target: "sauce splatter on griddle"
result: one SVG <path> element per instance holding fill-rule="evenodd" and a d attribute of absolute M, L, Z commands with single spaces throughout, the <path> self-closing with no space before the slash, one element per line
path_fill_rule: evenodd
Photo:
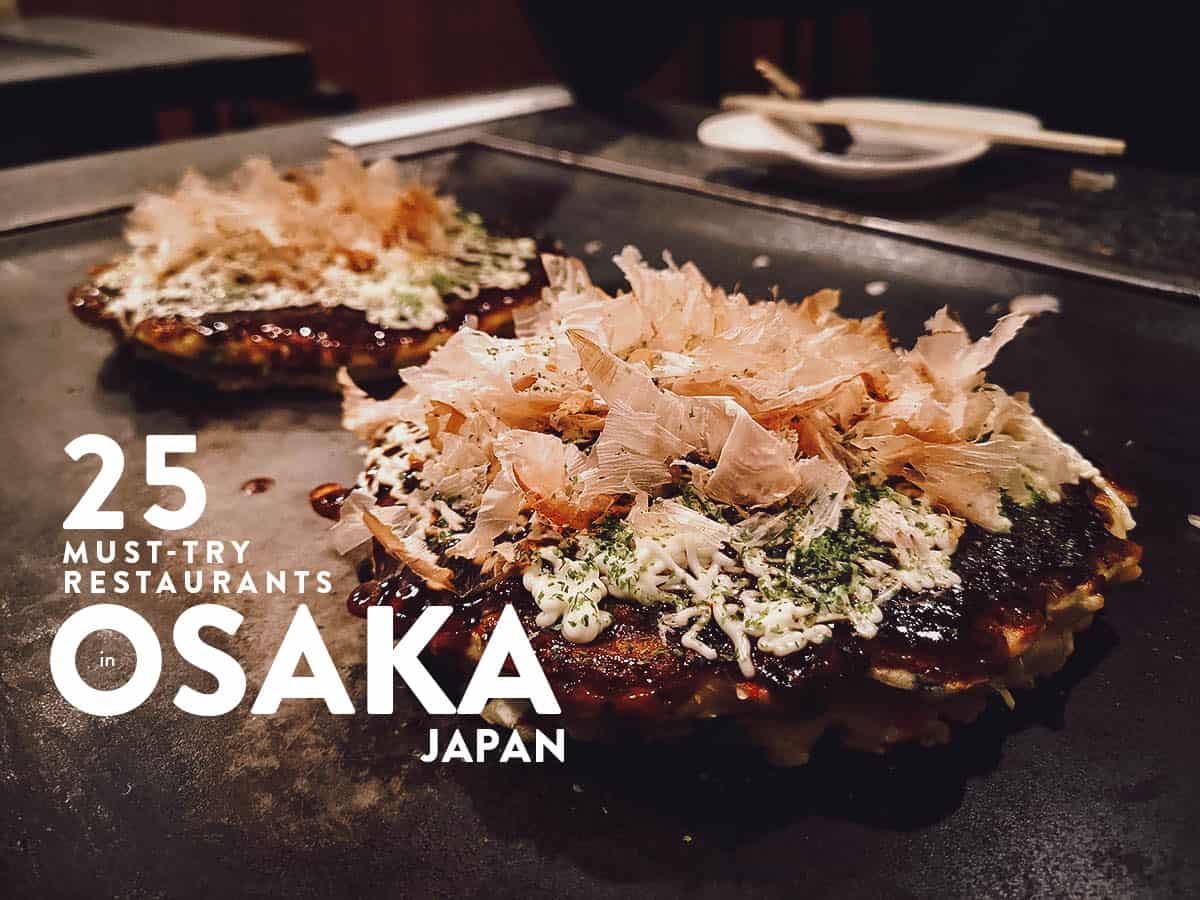
<path fill-rule="evenodd" d="M 255 495 L 264 493 L 272 488 L 276 483 L 274 478 L 267 476 L 261 476 L 246 480 L 240 487 L 241 492 L 248 495 Z"/>

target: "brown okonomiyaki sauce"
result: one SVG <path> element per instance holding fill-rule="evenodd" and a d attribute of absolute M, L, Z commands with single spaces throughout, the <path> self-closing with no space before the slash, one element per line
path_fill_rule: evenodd
<path fill-rule="evenodd" d="M 1062 486 L 1063 500 L 1022 507 L 1006 502 L 1004 512 L 1014 525 L 1008 533 L 991 533 L 973 525 L 966 529 L 952 558 L 952 568 L 963 580 L 959 586 L 937 593 L 900 593 L 884 609 L 884 618 L 871 649 L 872 665 L 903 667 L 936 684 L 962 676 L 999 675 L 1007 669 L 1010 654 L 1000 625 L 1036 630 L 1044 626 L 1047 601 L 1092 578 L 1097 560 L 1113 547 L 1124 543 L 1107 532 L 1104 516 L 1094 503 L 1096 489 L 1089 483 Z"/>
<path fill-rule="evenodd" d="M 611 598 L 604 602 L 614 621 L 592 644 L 572 644 L 553 629 L 540 629 L 535 622 L 539 609 L 516 575 L 494 584 L 479 584 L 478 572 L 468 562 L 452 561 L 460 593 L 428 591 L 376 545 L 346 605 L 351 613 L 364 618 L 370 606 L 391 606 L 398 635 L 429 605 L 452 605 L 456 610 L 430 645 L 430 653 L 462 661 L 468 648 L 488 635 L 505 603 L 514 604 L 566 715 L 588 719 L 609 713 L 630 719 L 649 718 L 692 696 L 702 683 L 717 677 L 750 692 L 768 690 L 771 701 L 801 715 L 819 715 L 839 684 L 864 677 L 871 667 L 898 668 L 915 673 L 921 683 L 932 686 L 960 679 L 984 680 L 1007 671 L 1010 655 L 1001 626 L 1041 630 L 1048 600 L 1089 581 L 1098 585 L 1097 562 L 1129 546 L 1106 531 L 1104 515 L 1093 503 L 1094 487 L 1065 485 L 1060 503 L 1005 508 L 1014 525 L 1008 534 L 991 533 L 971 524 L 966 528 L 951 562 L 962 585 L 942 592 L 900 593 L 884 607 L 877 637 L 863 640 L 845 623 L 836 624 L 832 638 L 781 658 L 752 649 L 756 678 L 749 684 L 743 679 L 726 635 L 711 622 L 700 637 L 721 654 L 712 662 L 680 649 L 676 639 L 664 644 L 659 634 L 657 609 Z M 328 517 L 327 496 L 336 496 L 335 486 L 323 485 L 314 492 L 313 508 Z"/>
<path fill-rule="evenodd" d="M 534 301 L 547 281 L 539 266 L 530 266 L 530 283 L 517 290 L 485 288 L 473 299 L 445 297 L 447 318 L 431 330 L 383 328 L 368 321 L 362 310 L 314 305 L 267 310 L 213 313 L 192 320 L 176 316 L 147 318 L 134 328 L 132 339 L 156 350 L 196 361 L 207 361 L 233 369 L 305 372 L 341 367 L 385 367 L 410 363 L 412 350 L 428 343 L 432 335 L 448 336 L 459 329 L 468 315 L 476 315 L 483 323 L 510 315 L 513 308 Z M 87 324 L 107 329 L 120 339 L 124 334 L 106 308 L 114 294 L 87 283 L 72 290 L 67 301 L 75 315 Z"/>

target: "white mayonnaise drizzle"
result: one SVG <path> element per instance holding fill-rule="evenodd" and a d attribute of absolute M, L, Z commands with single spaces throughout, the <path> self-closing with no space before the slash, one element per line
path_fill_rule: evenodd
<path fill-rule="evenodd" d="M 470 299 L 483 288 L 513 290 L 529 283 L 526 264 L 537 252 L 532 239 L 495 238 L 477 224 L 468 224 L 449 234 L 451 249 L 435 255 L 395 248 L 372 251 L 377 262 L 365 271 L 356 271 L 344 255 L 334 259 L 312 283 L 298 284 L 273 280 L 251 281 L 237 273 L 253 273 L 260 265 L 251 251 L 229 257 L 205 255 L 166 275 L 159 272 L 148 252 L 133 252 L 96 278 L 98 286 L 117 293 L 106 307 L 128 332 L 146 318 L 176 316 L 195 319 L 207 314 L 249 311 L 265 311 L 302 306 L 345 307 L 362 311 L 369 322 L 383 328 L 429 330 L 447 318 L 444 295 Z"/>

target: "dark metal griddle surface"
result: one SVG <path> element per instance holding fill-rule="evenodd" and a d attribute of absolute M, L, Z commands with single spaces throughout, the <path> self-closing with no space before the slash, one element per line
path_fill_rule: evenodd
<path fill-rule="evenodd" d="M 354 577 L 323 545 L 323 524 L 306 508 L 305 493 L 318 482 L 353 477 L 355 440 L 337 429 L 336 402 L 301 394 L 224 399 L 128 359 L 68 316 L 63 296 L 87 268 L 119 249 L 120 216 L 111 216 L 0 237 L 0 301 L 5 459 L 0 647 L 0 893 L 56 895 L 625 895 L 635 888 L 652 894 L 832 896 L 1195 895 L 1200 888 L 1199 696 L 1193 685 L 1199 635 L 1200 534 L 1185 518 L 1200 507 L 1196 374 L 1200 369 L 1200 311 L 1188 300 L 968 255 L 506 154 L 470 148 L 444 156 L 444 183 L 469 207 L 562 240 L 568 253 L 599 240 L 605 249 L 586 258 L 598 282 L 615 288 L 619 275 L 607 258 L 624 243 L 697 261 L 713 280 L 761 295 L 777 283 L 793 298 L 825 286 L 839 287 L 851 315 L 885 307 L 892 330 L 907 343 L 937 306 L 951 304 L 978 334 L 1014 294 L 1047 292 L 1062 299 L 1062 315 L 1039 318 L 1000 356 L 991 377 L 1011 390 L 1029 389 L 1042 416 L 1143 496 L 1136 537 L 1145 544 L 1145 580 L 1109 593 L 1109 607 L 1079 642 L 1069 666 L 1005 711 L 999 702 L 945 747 L 868 758 L 824 743 L 808 768 L 776 772 L 712 735 L 694 745 L 610 749 L 572 745 L 565 766 L 423 765 L 427 721 L 404 693 L 394 717 L 332 716 L 318 702 L 290 701 L 273 717 L 253 717 L 247 710 L 299 596 L 105 596 L 143 612 L 165 642 L 163 678 L 156 693 L 138 711 L 110 720 L 89 718 L 64 703 L 50 681 L 47 652 L 56 627 L 89 599 L 61 594 L 62 520 L 95 471 L 94 460 L 72 464 L 60 449 L 77 433 L 106 432 L 126 446 L 127 472 L 110 505 L 127 511 L 125 539 L 156 538 L 139 514 L 159 494 L 142 486 L 142 439 L 151 433 L 196 432 L 200 448 L 193 464 L 208 486 L 208 512 L 184 537 L 251 539 L 250 570 L 331 568 L 338 576 L 332 595 L 306 594 L 358 707 L 364 706 L 363 623 L 344 614 L 343 599 Z M 206 600 L 232 605 L 247 617 L 228 647 L 246 667 L 251 687 L 242 708 L 218 719 L 191 718 L 170 705 L 179 684 L 213 687 L 170 648 L 171 625 L 185 606 Z M 80 671 L 96 685 L 120 683 L 133 668 L 125 640 L 104 632 L 80 650 Z M 238 486 L 259 475 L 277 479 L 271 491 L 248 497 Z M 864 286 L 880 279 L 890 286 L 880 298 L 867 297 Z M 101 652 L 118 658 L 115 670 L 94 667 Z"/>

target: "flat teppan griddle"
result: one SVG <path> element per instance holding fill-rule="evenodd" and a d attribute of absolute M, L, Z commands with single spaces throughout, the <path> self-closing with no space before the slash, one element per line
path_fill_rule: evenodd
<path fill-rule="evenodd" d="M 1181 894 L 1200 891 L 1200 693 L 1193 682 L 1200 642 L 1200 534 L 1186 519 L 1200 508 L 1199 307 L 1180 296 L 953 251 L 703 195 L 469 146 L 431 161 L 446 164 L 443 182 L 467 207 L 560 241 L 610 290 L 620 279 L 608 258 L 626 243 L 696 261 L 713 281 L 763 295 L 777 283 L 790 298 L 827 286 L 841 288 L 845 313 L 858 316 L 883 306 L 896 337 L 908 344 L 935 308 L 950 303 L 978 335 L 1018 293 L 1051 293 L 1061 298 L 1062 314 L 1038 318 L 1003 352 L 990 377 L 1011 390 L 1030 389 L 1037 409 L 1060 433 L 1142 495 L 1136 539 L 1145 545 L 1144 580 L 1108 592 L 1108 604 L 1064 670 L 1004 710 L 999 700 L 948 746 L 867 757 L 825 742 L 806 769 L 772 770 L 716 728 L 693 744 L 611 748 L 572 744 L 566 765 L 435 765 L 418 762 L 431 723 L 402 690 L 394 717 L 366 716 L 362 624 L 343 608 L 355 575 L 322 543 L 325 524 L 307 508 L 307 491 L 319 482 L 354 477 L 356 440 L 338 429 L 336 401 L 297 393 L 226 398 L 129 358 L 69 315 L 64 296 L 86 269 L 119 249 L 119 214 L 0 237 L 0 328 L 5 458 L 0 648 L 0 894 L 160 896 L 243 895 L 628 895 L 928 896 Z M 104 597 L 140 610 L 164 641 L 164 673 L 156 694 L 134 713 L 110 720 L 93 719 L 67 706 L 50 682 L 47 651 L 58 624 L 90 599 L 61 594 L 62 519 L 95 473 L 95 458 L 72 464 L 60 448 L 85 431 L 109 434 L 126 447 L 126 473 L 108 506 L 126 510 L 125 540 L 157 538 L 139 514 L 160 494 L 143 486 L 144 436 L 196 432 L 200 451 L 189 463 L 208 485 L 207 514 L 179 538 L 251 539 L 250 570 L 330 568 L 338 577 L 331 595 L 306 594 L 360 713 L 335 718 L 319 702 L 290 701 L 273 717 L 251 717 L 249 706 L 299 597 Z M 247 617 L 227 648 L 244 662 L 251 686 L 238 711 L 210 720 L 187 716 L 170 703 L 179 684 L 211 690 L 211 680 L 180 661 L 170 644 L 171 625 L 185 606 L 206 600 L 234 606 Z M 79 668 L 97 686 L 124 681 L 133 663 L 124 639 L 100 633 L 82 646 Z M 244 481 L 275 478 L 265 493 L 242 493 Z M 887 281 L 883 296 L 867 296 L 866 283 Z M 117 659 L 115 669 L 96 668 L 101 653 Z"/>

